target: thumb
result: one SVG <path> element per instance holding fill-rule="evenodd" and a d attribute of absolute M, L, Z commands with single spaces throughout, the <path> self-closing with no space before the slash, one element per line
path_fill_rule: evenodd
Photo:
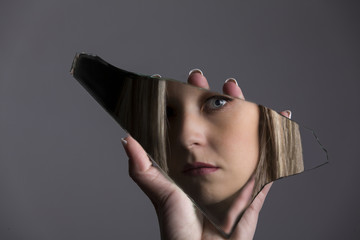
<path fill-rule="evenodd" d="M 123 146 L 129 158 L 129 174 L 130 176 L 150 199 L 153 203 L 156 209 L 158 208 L 160 204 L 163 204 L 168 197 L 177 189 L 175 184 L 172 183 L 169 179 L 164 176 L 158 168 L 153 166 L 146 152 L 137 141 L 130 136 L 122 139 Z"/>

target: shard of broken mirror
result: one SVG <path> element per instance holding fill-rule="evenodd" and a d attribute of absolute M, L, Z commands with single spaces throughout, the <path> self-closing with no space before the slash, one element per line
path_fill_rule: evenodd
<path fill-rule="evenodd" d="M 272 110 L 263 106 L 250 102 L 196 87 L 169 79 L 162 79 L 133 73 L 116 68 L 98 57 L 79 53 L 74 59 L 71 71 L 73 75 L 117 122 L 142 145 L 154 163 L 182 189 L 203 213 L 225 237 L 229 237 L 246 209 L 262 188 L 268 183 L 280 178 L 300 173 L 306 170 L 315 168 L 327 162 L 326 150 L 322 147 L 313 131 L 305 128 Z"/>

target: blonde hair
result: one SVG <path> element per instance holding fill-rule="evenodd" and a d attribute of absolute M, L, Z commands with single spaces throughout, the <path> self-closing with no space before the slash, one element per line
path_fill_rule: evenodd
<path fill-rule="evenodd" d="M 165 90 L 165 81 L 150 77 L 144 76 L 133 76 L 130 78 L 125 78 L 121 80 L 124 81 L 121 91 L 120 92 L 118 102 L 115 111 L 116 118 L 122 127 L 134 137 L 142 146 L 145 150 L 156 162 L 164 171 L 167 171 L 166 156 L 166 132 L 165 123 L 166 119 Z"/>
<path fill-rule="evenodd" d="M 120 92 L 118 102 L 115 111 L 115 115 L 119 123 L 142 145 L 145 150 L 164 171 L 168 173 L 167 160 L 166 158 L 168 149 L 167 125 L 166 114 L 166 81 L 151 77 L 135 75 L 130 78 L 123 78 L 123 86 Z M 255 186 L 253 192 L 253 199 L 265 185 L 270 182 L 280 178 L 302 172 L 304 170 L 302 154 L 302 148 L 299 128 L 298 124 L 272 110 L 258 104 L 260 113 L 259 126 L 259 161 L 254 173 L 255 179 Z"/>
<path fill-rule="evenodd" d="M 292 121 L 276 112 L 258 104 L 260 113 L 259 128 L 259 160 L 257 168 L 255 171 L 255 186 L 253 192 L 253 197 L 255 197 L 267 183 L 283 177 L 296 174 L 304 171 L 301 138 L 298 124 L 296 122 Z"/>

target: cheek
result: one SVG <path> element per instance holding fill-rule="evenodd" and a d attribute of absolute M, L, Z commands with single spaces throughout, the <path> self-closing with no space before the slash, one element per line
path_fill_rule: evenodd
<path fill-rule="evenodd" d="M 224 163 L 227 169 L 235 174 L 244 176 L 245 177 L 249 177 L 254 171 L 257 165 L 259 156 L 258 120 L 256 113 L 255 111 L 254 114 L 249 114 L 245 119 L 235 114 L 227 121 L 227 124 L 222 124 L 222 128 L 217 134 L 220 141 L 218 144 L 220 153 L 223 157 Z"/>
<path fill-rule="evenodd" d="M 252 172 L 255 168 L 258 162 L 259 153 L 259 149 L 258 138 L 253 136 L 245 135 L 247 134 L 242 134 L 235 137 L 228 137 L 226 141 L 224 141 L 222 151 L 225 158 L 224 160 L 226 164 L 234 170 L 243 171 L 250 171 Z"/>

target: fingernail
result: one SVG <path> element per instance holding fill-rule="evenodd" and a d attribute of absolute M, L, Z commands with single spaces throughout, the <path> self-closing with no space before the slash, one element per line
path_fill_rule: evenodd
<path fill-rule="evenodd" d="M 292 113 L 290 110 L 286 110 L 286 111 L 288 114 L 288 118 L 291 119 Z"/>
<path fill-rule="evenodd" d="M 190 75 L 193 73 L 201 73 L 199 74 L 203 75 L 203 72 L 199 69 L 194 69 L 190 71 L 189 74 Z"/>
<path fill-rule="evenodd" d="M 126 138 L 121 138 L 121 141 L 124 147 L 125 146 L 127 145 L 127 140 L 124 139 Z"/>
<path fill-rule="evenodd" d="M 234 82 L 238 87 L 238 84 L 236 80 L 237 79 L 231 78 L 229 78 L 225 80 L 225 83 L 229 82 L 227 81 L 231 81 Z"/>
<path fill-rule="evenodd" d="M 153 78 L 161 78 L 161 75 L 157 74 L 154 74 L 150 76 Z"/>

